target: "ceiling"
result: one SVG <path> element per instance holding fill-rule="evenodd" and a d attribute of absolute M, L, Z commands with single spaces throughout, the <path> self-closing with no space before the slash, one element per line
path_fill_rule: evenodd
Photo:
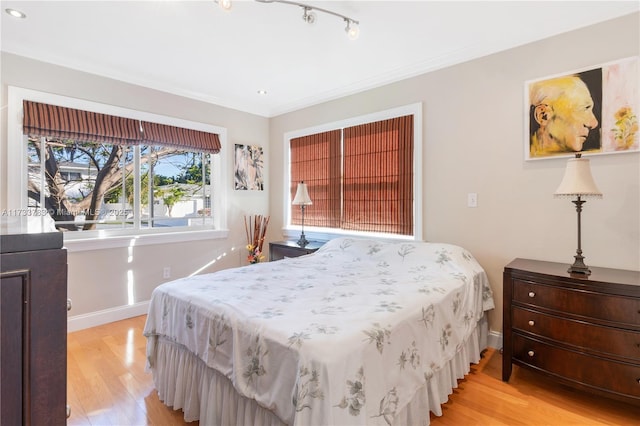
<path fill-rule="evenodd" d="M 300 1 L 306 4 L 330 10 L 361 22 L 358 40 L 348 40 L 342 18 L 317 11 L 315 24 L 304 23 L 302 8 L 294 5 L 234 0 L 231 11 L 224 11 L 213 1 L 2 1 L 2 9 L 13 8 L 26 13 L 26 19 L 15 19 L 2 11 L 0 44 L 4 51 L 135 84 L 263 116 L 270 117 L 410 77 L 640 10 L 639 1 L 495 1 Z M 259 90 L 267 90 L 266 96 L 258 94 Z"/>

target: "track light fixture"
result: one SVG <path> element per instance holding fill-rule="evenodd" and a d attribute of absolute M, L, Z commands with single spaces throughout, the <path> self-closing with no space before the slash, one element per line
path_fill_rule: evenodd
<path fill-rule="evenodd" d="M 316 18 L 316 14 L 312 12 L 310 7 L 303 7 L 304 12 L 302 17 L 305 22 L 309 24 L 313 24 L 315 22 Z"/>
<path fill-rule="evenodd" d="M 350 40 L 354 40 L 358 38 L 359 34 L 359 21 L 353 19 L 344 15 L 319 7 L 308 5 L 293 1 L 283 0 L 255 0 L 256 2 L 265 3 L 280 3 L 297 6 L 303 8 L 303 14 L 302 18 L 306 23 L 313 24 L 316 20 L 316 15 L 313 11 L 318 11 L 341 18 L 346 24 L 345 30 Z M 232 6 L 232 0 L 212 0 L 215 2 L 224 10 L 230 10 Z"/>
<path fill-rule="evenodd" d="M 349 38 L 349 39 L 354 40 L 358 38 L 359 34 L 359 28 L 356 21 L 352 21 L 346 18 L 345 17 L 346 26 L 345 31 L 346 31 Z"/>
<path fill-rule="evenodd" d="M 226 11 L 230 10 L 232 7 L 232 0 L 214 0 L 220 7 L 222 9 Z"/>

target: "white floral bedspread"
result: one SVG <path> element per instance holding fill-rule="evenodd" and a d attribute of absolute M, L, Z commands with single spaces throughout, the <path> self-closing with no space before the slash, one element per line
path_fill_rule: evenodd
<path fill-rule="evenodd" d="M 228 377 L 240 393 L 274 412 L 288 425 L 349 424 L 391 424 L 395 415 L 430 377 L 454 356 L 485 311 L 494 308 L 492 295 L 485 272 L 468 251 L 454 245 L 414 242 L 395 243 L 341 238 L 328 242 L 314 254 L 189 277 L 161 285 L 153 293 L 144 334 L 148 337 L 149 364 L 153 366 L 153 346 L 157 336 L 185 346 L 210 366 Z"/>

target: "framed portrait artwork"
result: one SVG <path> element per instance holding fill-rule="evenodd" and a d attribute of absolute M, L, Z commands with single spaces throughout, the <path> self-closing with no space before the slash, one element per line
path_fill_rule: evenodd
<path fill-rule="evenodd" d="M 235 144 L 234 157 L 234 184 L 236 190 L 264 190 L 264 159 L 262 146 L 256 145 L 245 145 Z"/>
<path fill-rule="evenodd" d="M 529 81 L 525 82 L 525 127 L 524 144 L 525 160 L 530 160 L 573 156 L 578 152 L 585 154 L 604 154 L 634 152 L 640 151 L 640 132 L 638 126 L 638 116 L 640 109 L 640 80 L 639 57 L 632 57 L 590 68 Z"/>

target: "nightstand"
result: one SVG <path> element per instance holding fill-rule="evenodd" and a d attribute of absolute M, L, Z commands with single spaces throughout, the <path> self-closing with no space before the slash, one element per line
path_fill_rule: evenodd
<path fill-rule="evenodd" d="M 278 241 L 269 243 L 269 260 L 272 261 L 279 260 L 285 258 L 297 257 L 312 253 L 318 250 L 325 242 L 310 241 L 305 247 L 301 247 L 294 241 Z"/>
<path fill-rule="evenodd" d="M 567 385 L 634 404 L 640 405 L 640 272 L 605 268 L 591 267 L 592 275 L 585 277 L 569 276 L 566 264 L 522 259 L 516 259 L 504 268 L 504 290 L 504 338 L 502 380 L 509 381 L 513 364 L 545 374 Z"/>

